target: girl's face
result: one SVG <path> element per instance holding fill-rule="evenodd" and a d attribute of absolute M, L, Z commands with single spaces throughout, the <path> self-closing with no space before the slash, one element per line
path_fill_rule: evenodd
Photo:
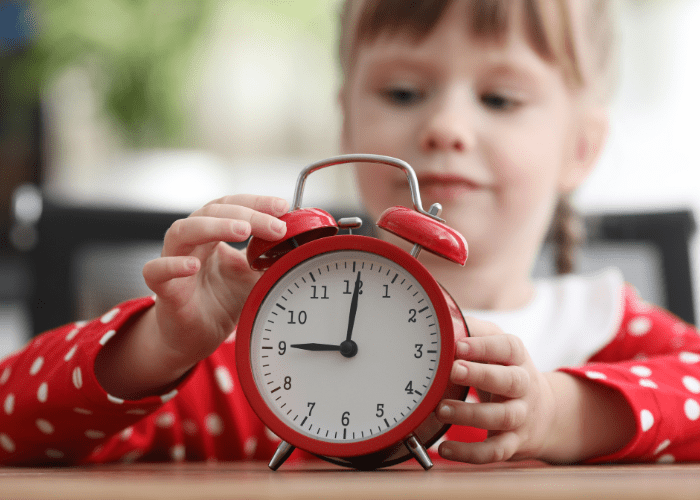
<path fill-rule="evenodd" d="M 560 69 L 543 60 L 525 40 L 524 34 L 514 26 L 503 44 L 474 39 L 469 33 L 464 10 L 457 10 L 462 2 L 455 2 L 432 32 L 418 43 L 402 35 L 381 35 L 376 42 L 360 46 L 341 98 L 344 109 L 343 145 L 346 152 L 383 154 L 406 160 L 417 172 L 424 209 L 436 202 L 443 204 L 442 218 L 466 237 L 471 252 L 467 266 L 489 259 L 525 254 L 530 261 L 535 257 L 548 226 L 558 195 L 578 183 L 574 165 L 575 149 L 576 95 L 566 84 Z M 400 170 L 385 166 L 357 165 L 357 180 L 366 208 L 375 219 L 384 209 L 394 205 L 412 206 L 407 181 Z"/>

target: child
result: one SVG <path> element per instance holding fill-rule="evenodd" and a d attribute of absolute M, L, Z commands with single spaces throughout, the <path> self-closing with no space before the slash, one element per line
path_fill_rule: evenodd
<path fill-rule="evenodd" d="M 607 1 L 512 0 L 408 2 L 400 0 L 348 1 L 344 10 L 341 55 L 345 78 L 340 97 L 344 113 L 343 142 L 346 152 L 389 154 L 408 161 L 417 172 L 425 205 L 438 201 L 449 224 L 466 236 L 471 254 L 463 270 L 423 253 L 421 259 L 464 309 L 472 337 L 458 343 L 451 379 L 477 389 L 481 402 L 442 401 L 438 418 L 453 424 L 438 452 L 446 459 L 475 463 L 534 458 L 556 463 L 584 461 L 677 461 L 700 459 L 700 340 L 695 329 L 664 311 L 641 302 L 613 269 L 591 278 L 572 276 L 533 282 L 529 274 L 555 212 L 555 227 L 567 229 L 566 196 L 583 181 L 594 165 L 607 133 L 605 103 L 610 70 Z M 157 297 L 128 301 L 92 322 L 69 325 L 41 336 L 0 364 L 0 464 L 23 464 L 127 461 L 268 459 L 278 442 L 253 414 L 239 388 L 235 373 L 233 331 L 248 293 L 259 275 L 249 269 L 243 255 L 222 242 L 244 240 L 251 234 L 275 241 L 285 235 L 285 225 L 277 218 L 289 208 L 285 201 L 264 196 L 236 195 L 214 201 L 172 226 L 165 236 L 162 257 L 145 265 L 144 278 Z M 409 202 L 408 186 L 392 168 L 357 166 L 357 180 L 368 212 L 375 219 L 383 208 Z M 570 265 L 562 252 L 561 268 Z"/>

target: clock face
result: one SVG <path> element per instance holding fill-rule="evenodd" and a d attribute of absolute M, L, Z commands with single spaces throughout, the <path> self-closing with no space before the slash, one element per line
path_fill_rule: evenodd
<path fill-rule="evenodd" d="M 428 294 L 417 278 L 393 260 L 372 252 L 340 249 L 315 255 L 299 263 L 276 280 L 260 303 L 251 329 L 249 359 L 256 390 L 279 422 L 310 440 L 332 443 L 357 443 L 389 433 L 407 419 L 422 402 L 435 380 L 442 346 L 438 314 Z"/>

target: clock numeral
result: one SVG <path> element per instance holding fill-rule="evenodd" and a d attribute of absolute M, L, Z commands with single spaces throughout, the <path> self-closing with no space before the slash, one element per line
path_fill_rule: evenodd
<path fill-rule="evenodd" d="M 422 350 L 423 344 L 415 344 L 416 352 L 414 353 L 414 357 L 416 358 L 420 358 L 424 355 L 423 354 Z"/>
<path fill-rule="evenodd" d="M 349 415 L 350 415 L 349 411 L 347 411 L 342 414 L 342 416 L 341 421 L 342 425 L 347 427 L 349 424 Z"/>
<path fill-rule="evenodd" d="M 378 403 L 377 406 L 377 410 L 376 417 L 380 418 L 384 416 L 384 404 L 380 403 Z"/>
<path fill-rule="evenodd" d="M 290 390 L 291 388 L 291 382 L 292 380 L 290 376 L 286 376 L 284 379 L 284 381 L 283 388 L 286 390 Z"/>
<path fill-rule="evenodd" d="M 321 286 L 323 290 L 323 293 L 321 297 L 317 296 L 317 286 L 315 285 L 311 285 L 313 292 L 312 296 L 309 298 L 314 299 L 329 299 L 328 295 L 327 294 L 327 286 Z"/>
<path fill-rule="evenodd" d="M 297 324 L 297 322 L 298 321 L 299 324 L 305 324 L 305 323 L 307 319 L 307 313 L 303 310 L 299 312 L 297 316 L 297 320 L 296 322 L 295 320 L 294 311 L 289 310 L 290 315 L 290 319 L 287 324 Z"/>
<path fill-rule="evenodd" d="M 284 341 L 280 341 L 278 345 L 279 350 L 278 353 L 280 355 L 284 355 L 286 352 L 286 344 Z"/>
<path fill-rule="evenodd" d="M 352 284 L 353 290 L 350 289 L 350 280 L 344 280 L 346 287 L 345 292 L 344 290 L 343 294 L 352 294 L 354 289 L 354 281 Z M 362 294 L 363 292 L 362 290 L 363 282 L 364 281 L 360 280 L 359 285 L 359 294 Z"/>
<path fill-rule="evenodd" d="M 389 286 L 390 285 L 385 284 L 384 287 L 384 296 L 383 294 L 382 298 L 391 298 L 388 292 Z"/>
<path fill-rule="evenodd" d="M 414 392 L 412 385 L 412 381 L 409 381 L 406 387 L 405 388 L 406 393 L 410 395 L 412 395 Z"/>
<path fill-rule="evenodd" d="M 314 402 L 308 402 L 307 405 L 309 407 L 309 411 L 308 416 L 311 416 L 312 411 L 316 403 Z"/>
<path fill-rule="evenodd" d="M 411 322 L 416 323 L 416 310 L 414 309 L 410 309 L 409 312 L 409 317 L 408 322 Z"/>

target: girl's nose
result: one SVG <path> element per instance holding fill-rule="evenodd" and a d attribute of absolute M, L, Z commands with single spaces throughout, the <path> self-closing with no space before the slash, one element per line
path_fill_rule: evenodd
<path fill-rule="evenodd" d="M 420 138 L 421 148 L 427 152 L 453 152 L 462 153 L 470 151 L 473 147 L 475 140 L 473 127 L 468 118 L 469 111 L 445 103 L 440 109 L 436 109 L 428 119 Z"/>

